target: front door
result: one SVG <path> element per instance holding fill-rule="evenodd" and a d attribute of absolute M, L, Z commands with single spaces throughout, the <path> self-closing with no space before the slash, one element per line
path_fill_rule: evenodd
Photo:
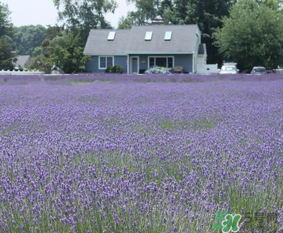
<path fill-rule="evenodd" d="M 131 68 L 131 72 L 134 73 L 138 73 L 138 57 L 132 57 L 131 62 L 132 60 L 131 65 L 132 63 Z"/>

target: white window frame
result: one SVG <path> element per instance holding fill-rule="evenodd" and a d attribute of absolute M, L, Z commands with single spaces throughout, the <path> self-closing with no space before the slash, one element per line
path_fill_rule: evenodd
<path fill-rule="evenodd" d="M 145 35 L 145 41 L 151 41 L 152 39 L 153 32 L 151 31 L 147 31 Z"/>
<path fill-rule="evenodd" d="M 166 31 L 164 36 L 164 40 L 167 41 L 171 41 L 172 35 L 172 31 Z"/>
<path fill-rule="evenodd" d="M 100 56 L 98 58 L 98 68 L 101 69 L 105 69 L 103 70 L 107 69 L 107 62 L 107 58 L 110 57 L 112 58 L 112 67 L 114 64 L 114 56 Z M 100 64 L 100 58 L 101 58 L 104 57 L 106 60 L 105 62 L 106 66 L 106 67 L 101 67 Z"/>
<path fill-rule="evenodd" d="M 148 70 L 150 67 L 150 58 L 154 58 L 154 66 L 156 66 L 156 58 L 166 58 L 166 67 L 164 68 L 168 68 L 168 63 L 168 58 L 172 58 L 172 68 L 170 68 L 168 69 L 172 69 L 175 65 L 174 64 L 174 56 L 148 56 Z"/>
<path fill-rule="evenodd" d="M 110 41 L 114 41 L 116 33 L 116 31 L 110 31 L 108 34 L 108 36 L 107 40 Z"/>

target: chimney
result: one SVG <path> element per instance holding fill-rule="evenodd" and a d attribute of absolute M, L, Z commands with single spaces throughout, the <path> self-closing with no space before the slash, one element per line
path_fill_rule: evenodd
<path fill-rule="evenodd" d="M 165 25 L 165 22 L 161 19 L 156 19 L 152 21 L 152 25 Z"/>

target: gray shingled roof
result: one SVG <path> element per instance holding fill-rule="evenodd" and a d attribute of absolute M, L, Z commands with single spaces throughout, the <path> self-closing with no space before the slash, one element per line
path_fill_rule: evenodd
<path fill-rule="evenodd" d="M 196 41 L 197 37 L 196 38 L 196 33 L 200 33 L 197 25 L 150 25 L 146 26 L 132 26 L 130 38 L 127 48 L 127 53 L 130 54 L 137 53 L 135 54 L 142 53 L 160 53 L 158 54 L 167 53 L 189 53 L 194 51 Z M 172 37 L 170 41 L 164 41 L 165 31 L 172 31 Z M 153 33 L 151 41 L 145 41 L 145 35 L 147 31 L 152 31 Z"/>
<path fill-rule="evenodd" d="M 17 67 L 21 66 L 23 69 L 25 66 L 25 65 L 30 57 L 29 55 L 20 55 L 16 57 L 18 59 L 15 64 L 15 67 Z"/>
<path fill-rule="evenodd" d="M 128 38 L 130 34 L 130 29 L 122 29 L 118 30 L 108 29 L 92 29 L 90 32 L 84 51 L 85 56 L 86 55 L 126 55 L 126 48 L 128 40 Z M 109 41 L 107 40 L 109 31 L 116 31 L 116 33 L 114 41 Z"/>
<path fill-rule="evenodd" d="M 194 50 L 197 37 L 196 34 L 200 32 L 197 25 L 150 25 L 146 26 L 133 26 L 132 29 L 116 30 L 107 29 L 99 30 L 95 29 L 91 30 L 85 47 L 84 54 L 87 55 L 109 55 L 144 54 L 146 53 L 151 54 L 180 53 L 192 53 Z M 116 35 L 114 41 L 107 41 L 109 31 L 116 31 Z M 147 31 L 153 31 L 152 41 L 145 41 L 145 35 Z M 164 41 L 165 31 L 172 31 L 172 37 L 170 41 Z"/>

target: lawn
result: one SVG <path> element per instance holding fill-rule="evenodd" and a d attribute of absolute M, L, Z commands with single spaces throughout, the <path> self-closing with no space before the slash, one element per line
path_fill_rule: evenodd
<path fill-rule="evenodd" d="M 235 76 L 161 75 L 104 75 L 43 76 L 0 76 L 0 231 L 13 233 L 32 232 L 55 232 L 59 233 L 80 232 L 117 233 L 158 232 L 221 233 L 214 226 L 221 226 L 215 222 L 217 211 L 229 211 L 242 216 L 239 222 L 240 232 L 260 232 L 279 233 L 283 228 L 283 75 L 256 76 L 242 75 Z"/>

